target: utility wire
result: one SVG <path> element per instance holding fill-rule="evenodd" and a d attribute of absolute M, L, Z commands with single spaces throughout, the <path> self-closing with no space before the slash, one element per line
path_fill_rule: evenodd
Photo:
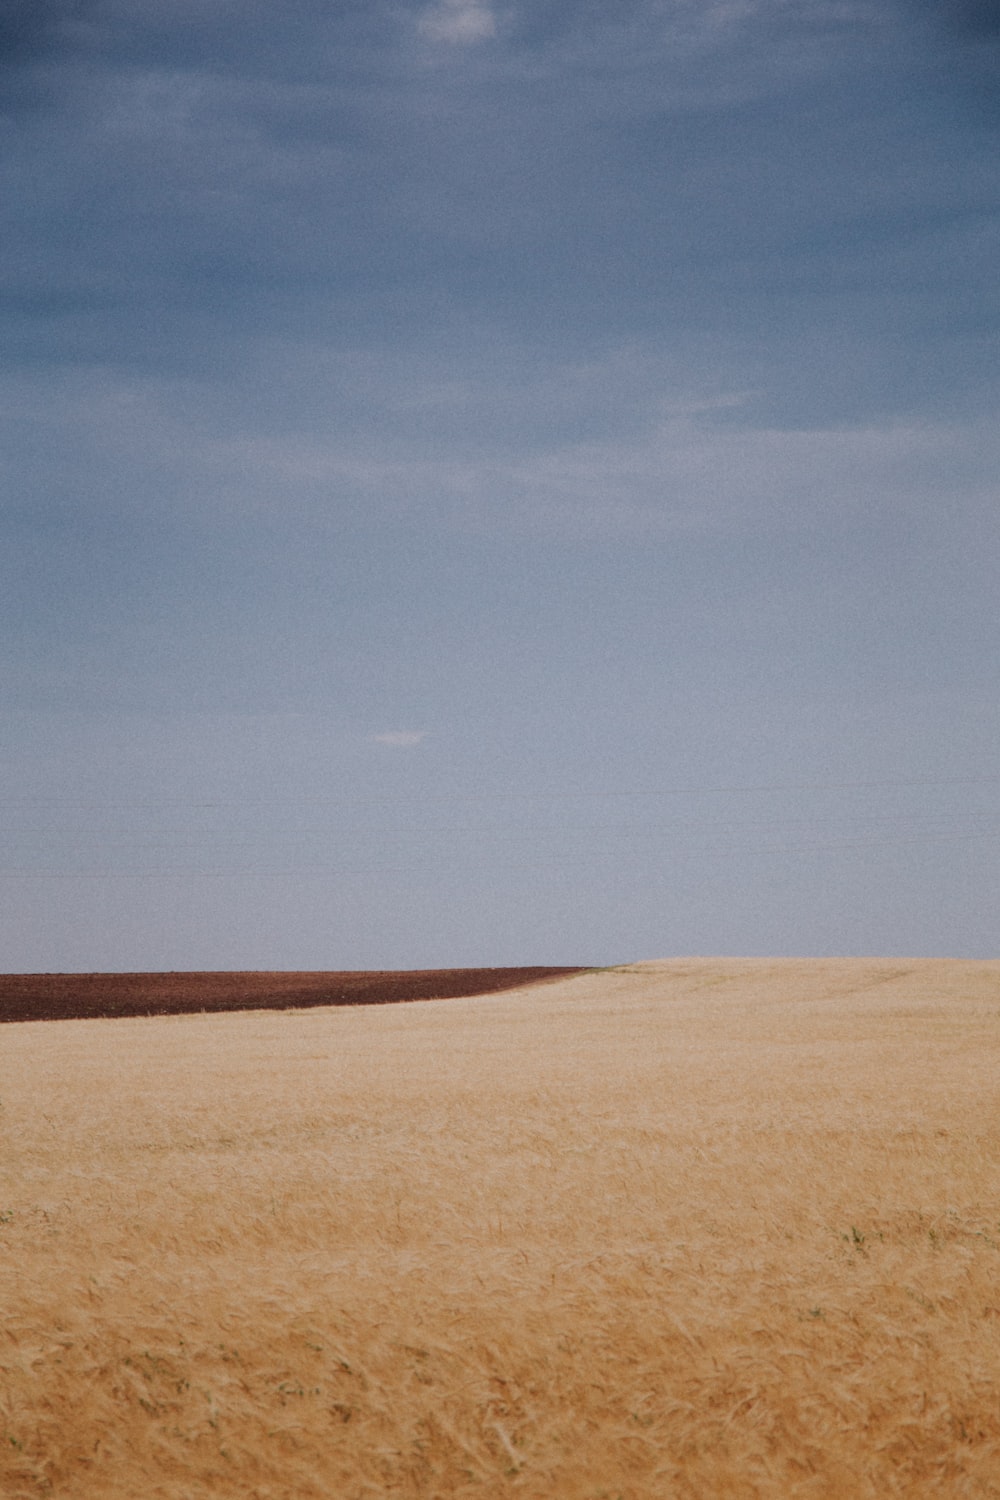
<path fill-rule="evenodd" d="M 103 809 L 178 807 L 205 809 L 269 806 L 394 805 L 401 803 L 472 803 L 498 801 L 561 801 L 618 799 L 782 792 L 812 792 L 850 790 L 900 790 L 917 788 L 1000 784 L 1000 775 L 845 781 L 828 781 L 746 784 L 707 784 L 641 789 L 614 788 L 586 791 L 499 791 L 472 793 L 414 794 L 374 797 L 354 797 L 349 794 L 331 797 L 176 798 L 172 797 L 110 800 L 96 800 L 40 796 L 0 799 L 0 807 L 19 808 L 46 806 Z"/>

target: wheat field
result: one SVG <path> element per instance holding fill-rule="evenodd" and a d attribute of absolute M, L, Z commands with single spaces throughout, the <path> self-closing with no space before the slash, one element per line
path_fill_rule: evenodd
<path fill-rule="evenodd" d="M 0 1032 L 0 1492 L 6 1499 L 141 1500 L 357 1500 L 385 1496 L 603 1500 L 1000 1495 L 1000 961 L 695 960 L 643 963 L 495 996 L 371 1008 L 7 1025 Z"/>

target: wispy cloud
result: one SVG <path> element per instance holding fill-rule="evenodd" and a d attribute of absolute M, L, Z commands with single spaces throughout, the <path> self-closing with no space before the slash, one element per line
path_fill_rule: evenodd
<path fill-rule="evenodd" d="M 419 29 L 425 35 L 435 40 L 461 45 L 467 45 L 494 36 L 496 32 L 496 21 L 489 4 L 481 0 L 437 0 L 420 18 Z"/>
<path fill-rule="evenodd" d="M 403 730 L 394 730 L 376 734 L 370 737 L 374 742 L 392 747 L 401 748 L 411 747 L 421 743 L 427 737 L 427 731 Z"/>

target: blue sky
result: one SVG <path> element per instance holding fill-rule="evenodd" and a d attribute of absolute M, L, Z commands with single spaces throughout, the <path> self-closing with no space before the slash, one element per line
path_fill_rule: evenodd
<path fill-rule="evenodd" d="M 0 611 L 2 618 L 0 969 L 17 970 L 402 967 L 507 963 L 604 963 L 676 953 L 996 953 L 1000 902 L 1000 537 L 997 343 L 1000 179 L 1000 8 L 995 4 L 522 0 L 258 4 L 258 0 L 8 0 L 0 20 Z"/>

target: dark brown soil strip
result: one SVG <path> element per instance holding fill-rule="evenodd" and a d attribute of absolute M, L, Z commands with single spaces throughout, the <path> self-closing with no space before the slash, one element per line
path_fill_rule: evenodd
<path fill-rule="evenodd" d="M 400 971 L 282 972 L 186 972 L 0 975 L 0 1022 L 168 1015 L 260 1009 L 277 1010 L 322 1006 L 366 1005 L 481 995 L 569 976 L 585 970 L 568 967 L 518 967 Z"/>

